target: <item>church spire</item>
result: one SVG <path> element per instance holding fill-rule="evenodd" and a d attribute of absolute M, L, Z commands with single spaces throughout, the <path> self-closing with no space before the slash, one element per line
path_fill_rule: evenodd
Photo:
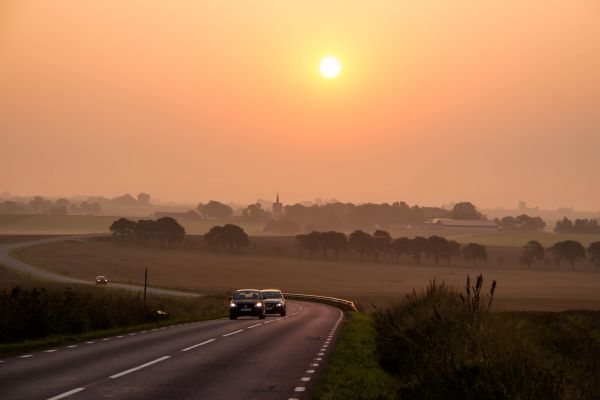
<path fill-rule="evenodd" d="M 277 190 L 276 203 L 279 203 L 280 202 L 279 197 L 279 193 Z"/>

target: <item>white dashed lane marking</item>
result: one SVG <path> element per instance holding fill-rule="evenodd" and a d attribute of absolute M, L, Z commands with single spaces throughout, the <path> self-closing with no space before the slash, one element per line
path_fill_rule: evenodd
<path fill-rule="evenodd" d="M 171 357 L 172 356 L 165 356 L 160 358 L 159 358 L 141 365 L 130 369 L 111 376 L 110 375 L 110 379 L 115 379 L 128 374 L 134 372 L 165 360 Z"/>
<path fill-rule="evenodd" d="M 296 392 L 304 392 L 306 388 L 302 386 L 297 386 L 299 387 L 295 387 L 294 390 Z"/>
<path fill-rule="evenodd" d="M 301 381 L 305 382 L 310 381 L 311 378 L 309 377 L 303 377 L 302 376 Z"/>
<path fill-rule="evenodd" d="M 52 353 L 58 351 L 55 349 L 52 349 L 44 351 L 46 353 Z"/>
<path fill-rule="evenodd" d="M 70 348 L 75 348 L 78 346 L 76 345 L 71 345 L 66 347 Z"/>
<path fill-rule="evenodd" d="M 29 358 L 34 356 L 31 354 L 26 354 L 28 355 L 23 355 L 19 357 L 21 358 Z"/>
<path fill-rule="evenodd" d="M 53 397 L 48 399 L 49 400 L 57 400 L 65 398 L 69 396 L 80 392 L 84 390 L 84 388 L 78 388 L 72 390 Z"/>
<path fill-rule="evenodd" d="M 256 324 L 251 326 L 250 326 L 245 329 L 251 329 L 259 326 L 263 324 Z"/>
<path fill-rule="evenodd" d="M 241 330 L 239 330 L 225 334 L 222 335 L 222 337 L 225 337 L 233 335 L 239 333 L 243 331 L 243 329 Z"/>
<path fill-rule="evenodd" d="M 212 342 L 216 340 L 217 339 L 210 339 L 205 341 L 191 346 L 183 349 L 181 351 L 185 352 L 190 350 L 207 344 Z"/>

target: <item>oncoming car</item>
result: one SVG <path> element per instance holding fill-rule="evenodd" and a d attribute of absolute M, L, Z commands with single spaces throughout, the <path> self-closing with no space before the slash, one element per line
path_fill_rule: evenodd
<path fill-rule="evenodd" d="M 264 319 L 266 315 L 263 300 L 259 290 L 255 289 L 242 289 L 236 291 L 231 298 L 229 314 L 232 320 L 240 316 L 255 316 L 261 319 Z"/>
<path fill-rule="evenodd" d="M 107 285 L 108 283 L 108 281 L 106 277 L 104 276 L 97 276 L 95 280 L 96 284 L 99 285 Z"/>
<path fill-rule="evenodd" d="M 279 289 L 264 289 L 260 291 L 260 293 L 264 300 L 265 308 L 266 313 L 273 314 L 279 314 L 282 316 L 286 316 L 286 302 L 284 297 L 282 293 Z"/>

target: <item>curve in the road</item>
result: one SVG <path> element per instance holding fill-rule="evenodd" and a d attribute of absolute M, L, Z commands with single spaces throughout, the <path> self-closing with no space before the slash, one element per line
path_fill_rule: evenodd
<path fill-rule="evenodd" d="M 334 342 L 343 313 L 336 308 L 318 303 L 290 302 L 287 317 L 269 317 L 265 320 L 248 319 L 230 320 L 214 320 L 162 328 L 116 336 L 0 360 L 0 398 L 17 400 L 34 398 L 57 399 L 67 398 L 78 399 L 204 399 L 225 400 L 248 399 L 252 400 L 293 399 L 301 400 L 310 398 L 316 380 Z"/>
<path fill-rule="evenodd" d="M 76 235 L 78 236 L 56 237 L 24 242 L 0 245 L 0 264 L 14 270 L 19 273 L 28 274 L 33 277 L 44 280 L 65 283 L 84 285 L 94 285 L 94 283 L 79 279 L 72 278 L 45 270 L 12 257 L 11 253 L 16 250 L 28 247 L 53 243 L 68 240 L 81 240 L 100 235 Z M 199 297 L 197 293 L 188 292 L 150 287 L 148 287 L 148 293 L 167 296 L 190 297 Z M 138 292 L 143 291 L 143 287 L 136 285 L 117 283 L 111 283 L 109 287 L 113 288 Z"/>

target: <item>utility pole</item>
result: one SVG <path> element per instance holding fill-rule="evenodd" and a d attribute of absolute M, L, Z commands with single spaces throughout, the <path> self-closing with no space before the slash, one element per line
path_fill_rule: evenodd
<path fill-rule="evenodd" d="M 144 305 L 144 309 L 146 309 L 146 302 L 147 284 L 148 274 L 148 270 L 146 267 L 145 271 L 144 288 L 144 299 L 143 297 Z"/>

